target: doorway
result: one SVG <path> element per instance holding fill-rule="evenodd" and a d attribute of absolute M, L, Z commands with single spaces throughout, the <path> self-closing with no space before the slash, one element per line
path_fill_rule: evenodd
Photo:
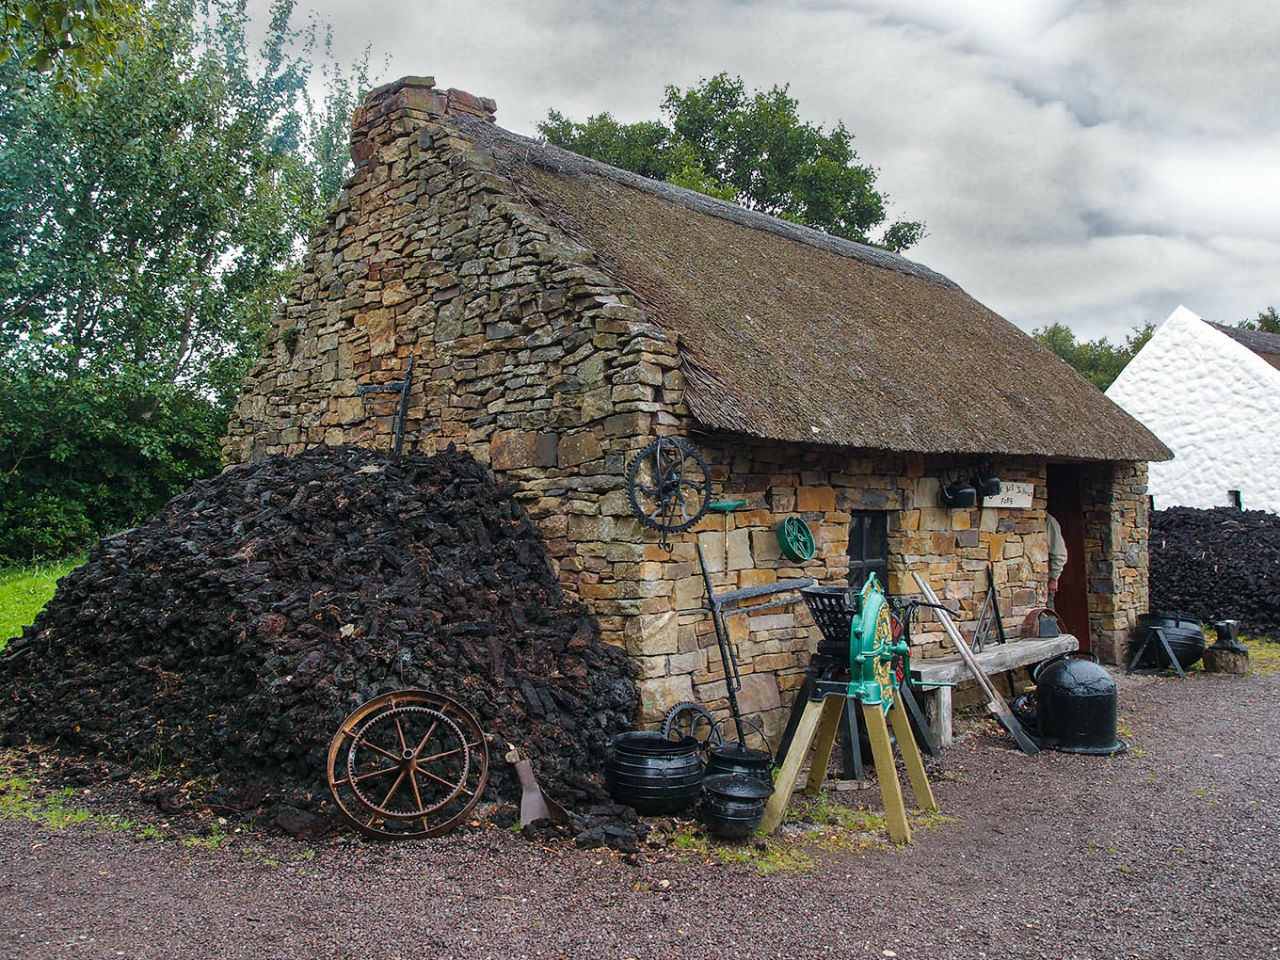
<path fill-rule="evenodd" d="M 1068 555 L 1067 563 L 1059 578 L 1059 587 L 1054 604 L 1055 609 L 1062 618 L 1066 631 L 1078 639 L 1081 651 L 1089 651 L 1091 647 L 1087 575 L 1088 565 L 1085 553 L 1085 530 L 1081 491 L 1081 476 L 1079 466 L 1074 464 L 1048 464 L 1047 469 L 1047 493 L 1048 511 L 1059 521 Z"/>

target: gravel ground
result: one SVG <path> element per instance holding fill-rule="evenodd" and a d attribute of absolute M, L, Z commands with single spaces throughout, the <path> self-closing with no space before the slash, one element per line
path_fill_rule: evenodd
<path fill-rule="evenodd" d="M 1199 676 L 1187 682 L 1153 677 L 1120 678 L 1121 726 L 1134 747 L 1126 757 L 1094 758 L 1048 752 L 1030 759 L 1012 749 L 1009 737 L 983 721 L 944 755 L 935 791 L 944 813 L 959 820 L 919 831 L 911 847 L 822 852 L 809 869 L 760 875 L 752 868 L 652 851 L 633 863 L 615 853 L 534 844 L 508 831 L 485 829 L 418 844 L 379 845 L 348 839 L 313 842 L 240 835 L 220 850 L 82 823 L 54 831 L 20 819 L 0 819 L 1 951 L 4 957 L 256 958 L 736 958 L 887 957 L 914 958 L 1262 958 L 1280 956 L 1280 676 Z M 878 807 L 878 793 L 862 792 L 860 798 Z"/>

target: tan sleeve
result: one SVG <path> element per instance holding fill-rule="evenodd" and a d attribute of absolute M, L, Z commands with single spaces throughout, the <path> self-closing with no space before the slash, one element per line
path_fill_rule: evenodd
<path fill-rule="evenodd" d="M 1046 514 L 1048 541 L 1048 579 L 1057 580 L 1068 560 L 1068 554 L 1059 523 L 1052 515 Z"/>

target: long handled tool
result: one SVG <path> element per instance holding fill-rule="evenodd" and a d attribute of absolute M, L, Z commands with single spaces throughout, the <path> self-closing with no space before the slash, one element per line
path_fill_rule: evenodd
<path fill-rule="evenodd" d="M 815 579 L 808 577 L 752 586 L 720 594 L 715 592 L 700 542 L 696 549 L 724 669 L 727 695 L 739 743 L 745 745 L 745 731 L 737 694 L 742 685 L 735 649 L 724 621 L 726 615 L 748 614 L 796 603 L 794 596 L 779 597 L 741 607 L 737 606 L 739 602 L 790 593 L 815 584 Z"/>
<path fill-rule="evenodd" d="M 1037 754 L 1041 750 L 1027 733 L 990 680 L 946 611 L 935 607 L 935 612 L 945 631 L 984 691 L 988 699 L 987 707 L 1014 738 L 1022 752 L 1029 755 Z M 913 578 L 930 604 L 939 605 L 939 601 L 934 591 L 918 574 L 913 572 Z"/>

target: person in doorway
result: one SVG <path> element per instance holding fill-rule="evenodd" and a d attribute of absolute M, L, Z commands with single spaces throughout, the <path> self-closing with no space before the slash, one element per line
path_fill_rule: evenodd
<path fill-rule="evenodd" d="M 1059 523 L 1053 515 L 1046 512 L 1048 548 L 1048 603 L 1052 608 L 1058 588 L 1059 577 L 1068 560 L 1068 554 Z"/>

